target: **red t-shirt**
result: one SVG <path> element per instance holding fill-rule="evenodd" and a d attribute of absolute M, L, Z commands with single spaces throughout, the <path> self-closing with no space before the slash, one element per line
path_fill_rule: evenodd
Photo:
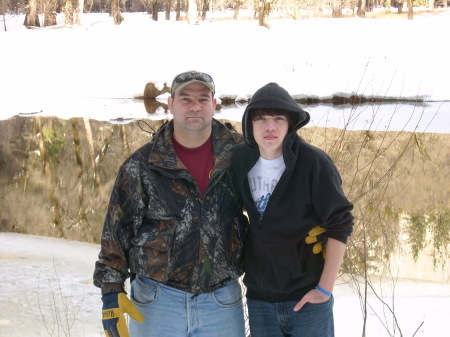
<path fill-rule="evenodd" d="M 210 173 L 214 166 L 213 150 L 211 136 L 210 136 L 204 144 L 196 148 L 187 148 L 176 141 L 174 137 L 172 139 L 176 154 L 186 167 L 191 175 L 194 177 L 203 196 L 206 191 L 209 181 Z"/>

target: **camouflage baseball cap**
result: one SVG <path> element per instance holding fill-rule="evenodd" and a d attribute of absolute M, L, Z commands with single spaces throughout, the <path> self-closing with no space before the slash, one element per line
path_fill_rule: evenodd
<path fill-rule="evenodd" d="M 194 82 L 198 82 L 203 84 L 209 88 L 212 92 L 214 97 L 215 91 L 215 86 L 214 82 L 212 78 L 209 74 L 201 72 L 193 71 L 184 72 L 179 74 L 173 79 L 171 89 L 171 95 L 173 95 L 187 85 Z"/>

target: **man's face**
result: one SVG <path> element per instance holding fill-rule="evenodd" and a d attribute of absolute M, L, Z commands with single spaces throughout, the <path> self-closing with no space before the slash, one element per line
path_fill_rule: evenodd
<path fill-rule="evenodd" d="M 186 133 L 200 133 L 198 134 L 206 133 L 211 134 L 212 119 L 214 115 L 216 106 L 216 100 L 212 96 L 212 92 L 203 84 L 196 82 L 189 84 L 178 92 L 176 92 L 174 97 L 169 97 L 168 102 L 169 109 L 173 115 L 174 128 L 175 134 Z"/>
<path fill-rule="evenodd" d="M 282 155 L 282 144 L 284 139 L 288 132 L 289 124 L 287 118 L 282 115 L 259 115 L 252 118 L 253 134 L 255 140 L 259 147 L 260 153 L 263 158 L 268 160 L 277 158 Z"/>

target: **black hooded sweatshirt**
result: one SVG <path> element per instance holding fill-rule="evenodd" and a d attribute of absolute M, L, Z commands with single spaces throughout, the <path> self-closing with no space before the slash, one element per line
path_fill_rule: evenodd
<path fill-rule="evenodd" d="M 297 134 L 297 130 L 307 124 L 310 118 L 309 113 L 300 108 L 287 91 L 275 83 L 269 83 L 257 91 L 244 112 L 242 125 L 245 142 L 235 147 L 233 158 L 233 165 L 244 204 L 250 220 L 250 232 L 245 245 L 245 270 L 244 283 L 247 288 L 246 297 L 271 302 L 280 302 L 300 299 L 318 284 L 324 265 L 323 255 L 313 253 L 311 244 L 306 244 L 305 239 L 311 229 L 316 226 L 324 226 L 328 237 L 345 243 L 351 234 L 353 225 L 353 217 L 350 213 L 353 207 L 344 194 L 341 185 L 341 178 L 330 157 L 321 150 L 307 143 Z M 260 154 L 252 132 L 252 122 L 248 113 L 255 108 L 283 109 L 291 112 L 294 124 L 283 141 L 283 157 L 286 167 L 269 200 L 263 216 L 256 210 L 249 185 L 247 175 L 259 158 Z"/>

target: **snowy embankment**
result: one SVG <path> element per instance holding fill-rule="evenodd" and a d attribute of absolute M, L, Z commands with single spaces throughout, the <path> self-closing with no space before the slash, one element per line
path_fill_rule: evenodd
<path fill-rule="evenodd" d="M 83 14 L 83 26 L 27 30 L 23 25 L 23 16 L 6 16 L 8 32 L 0 31 L 0 64 L 4 65 L 0 79 L 0 117 L 5 118 L 20 113 L 39 112 L 44 115 L 67 115 L 74 117 L 86 115 L 100 119 L 113 116 L 132 117 L 144 111 L 141 106 L 123 105 L 121 99 L 129 99 L 142 94 L 146 83 L 151 81 L 161 87 L 178 73 L 192 68 L 208 72 L 216 79 L 217 97 L 249 98 L 256 89 L 269 82 L 277 82 L 296 97 L 309 97 L 326 98 L 335 95 L 346 96 L 355 95 L 407 99 L 450 100 L 450 51 L 440 32 L 450 31 L 450 11 L 440 11 L 435 14 L 416 15 L 413 21 L 402 19 L 366 19 L 356 18 L 336 19 L 314 18 L 298 20 L 270 20 L 271 29 L 259 27 L 256 20 L 213 20 L 214 14 L 209 14 L 208 20 L 197 25 L 190 25 L 185 21 L 166 20 L 152 21 L 147 13 L 124 13 L 125 22 L 116 27 L 108 14 Z M 86 100 L 86 98 L 102 99 L 102 101 Z M 60 15 L 58 21 L 63 23 L 64 17 Z"/>
<path fill-rule="evenodd" d="M 11 233 L 0 233 L 0 272 L 2 283 L 0 290 L 0 335 L 11 337 L 57 336 L 98 337 L 103 336 L 101 324 L 101 302 L 99 289 L 92 285 L 92 273 L 99 249 L 99 245 L 60 239 Z M 391 305 L 395 304 L 395 312 L 404 336 L 411 336 L 418 329 L 416 336 L 445 337 L 446 323 L 449 315 L 450 285 L 446 284 L 400 280 L 396 284 L 394 290 L 389 290 L 392 286 L 389 282 L 383 281 L 383 295 L 386 302 Z M 340 284 L 334 289 L 336 337 L 360 337 L 363 322 L 358 296 L 348 285 Z M 367 337 L 390 336 L 383 327 L 375 314 L 379 315 L 392 329 L 392 319 L 386 309 L 383 311 L 380 301 L 369 295 L 369 300 L 375 311 L 369 309 Z M 395 298 L 390 297 L 394 292 Z"/>

